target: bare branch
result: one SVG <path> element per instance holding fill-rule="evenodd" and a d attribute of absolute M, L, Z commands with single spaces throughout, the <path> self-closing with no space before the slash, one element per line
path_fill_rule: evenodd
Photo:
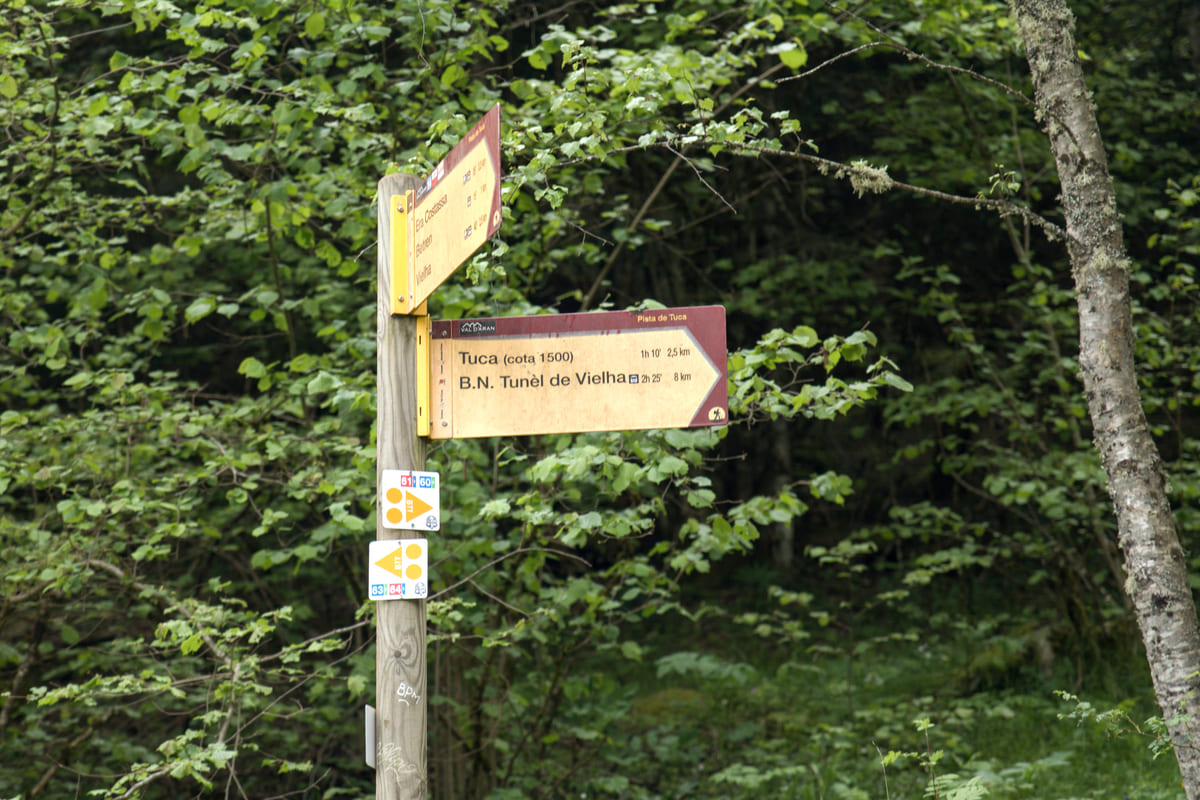
<path fill-rule="evenodd" d="M 578 561 L 591 569 L 591 564 L 586 560 L 572 553 L 549 548 L 529 547 L 522 547 L 503 554 L 494 559 L 462 579 L 434 594 L 430 595 L 427 599 L 431 601 L 436 599 L 473 580 L 476 576 L 509 558 L 523 553 L 542 552 Z"/>
<path fill-rule="evenodd" d="M 869 49 L 880 47 L 895 47 L 893 43 L 876 41 L 878 42 L 870 42 L 840 53 L 830 58 L 818 65 L 802 73 L 779 79 L 777 83 L 783 83 L 801 79 L 808 77 L 840 60 Z"/>
<path fill-rule="evenodd" d="M 676 154 L 679 159 L 687 163 L 692 169 L 698 180 L 732 212 L 736 215 L 737 211 L 735 207 L 728 202 L 703 176 L 691 160 L 687 159 L 683 154 L 668 145 L 667 149 Z"/>
<path fill-rule="evenodd" d="M 1036 106 L 1032 99 L 1004 83 L 965 68 L 937 62 L 914 50 L 872 22 L 862 17 L 852 10 L 839 8 L 831 5 L 834 9 L 846 14 L 866 26 L 873 32 L 887 40 L 878 44 L 882 46 L 890 46 L 911 59 L 919 62 L 933 69 L 964 75 L 997 89 L 1021 101 L 1032 108 Z"/>
<path fill-rule="evenodd" d="M 1041 229 L 1051 238 L 1068 240 L 1069 236 L 1063 228 L 1031 210 L 1005 199 L 958 195 L 926 188 L 890 178 L 890 187 L 950 203 L 995 211 L 1002 216 L 1014 215 Z M 877 168 L 848 164 L 802 152 L 785 150 L 751 143 L 717 142 L 688 136 L 687 146 L 701 145 L 742 151 L 759 155 L 800 160 L 814 164 L 825 172 L 831 172 L 837 177 L 864 176 L 864 170 Z M 590 155 L 551 164 L 548 168 L 568 166 L 613 155 L 659 147 L 675 153 L 678 137 L 642 145 L 632 145 L 611 150 L 601 156 Z"/>

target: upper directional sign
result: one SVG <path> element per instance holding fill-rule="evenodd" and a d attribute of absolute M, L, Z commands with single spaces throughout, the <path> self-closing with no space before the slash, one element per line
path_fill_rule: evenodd
<path fill-rule="evenodd" d="M 436 530 L 440 528 L 440 500 L 439 477 L 437 472 L 384 469 L 380 477 L 380 509 L 382 526 L 389 529 Z"/>
<path fill-rule="evenodd" d="M 431 439 L 722 425 L 727 419 L 725 310 L 720 305 L 631 312 L 607 312 L 433 322 L 431 352 Z"/>
<path fill-rule="evenodd" d="M 438 286 L 499 229 L 501 222 L 500 108 L 497 104 L 472 129 L 465 138 L 452 148 L 416 191 L 393 197 L 391 210 L 392 272 L 392 314 L 416 314 L 420 306 Z"/>

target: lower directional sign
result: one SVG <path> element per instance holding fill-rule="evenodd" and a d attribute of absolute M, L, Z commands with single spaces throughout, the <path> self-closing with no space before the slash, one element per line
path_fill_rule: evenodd
<path fill-rule="evenodd" d="M 433 322 L 431 350 L 431 438 L 435 439 L 723 425 L 727 419 L 725 310 L 720 305 L 666 309 L 443 321 Z"/>
<path fill-rule="evenodd" d="M 370 599 L 375 600 L 404 599 L 418 599 L 427 597 L 429 581 L 428 566 L 428 539 L 423 539 L 373 540 L 369 546 L 368 583 Z"/>

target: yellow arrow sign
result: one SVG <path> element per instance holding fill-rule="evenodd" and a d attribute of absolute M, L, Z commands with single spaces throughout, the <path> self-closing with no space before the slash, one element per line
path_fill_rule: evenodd
<path fill-rule="evenodd" d="M 419 561 L 424 553 L 424 546 L 412 541 L 397 548 L 374 562 L 378 566 L 402 579 L 415 580 L 422 578 L 424 571 Z"/>
<path fill-rule="evenodd" d="M 413 493 L 390 487 L 385 494 L 386 503 L 385 514 L 388 521 L 394 524 L 413 521 L 418 517 L 431 510 L 432 506 Z"/>
<path fill-rule="evenodd" d="M 391 212 L 393 295 L 391 310 L 393 314 L 421 313 L 421 304 L 500 227 L 502 216 L 500 184 L 501 172 L 499 143 L 500 131 L 500 108 L 497 103 L 446 156 L 415 192 L 393 198 Z"/>
<path fill-rule="evenodd" d="M 716 306 L 637 313 L 613 312 L 435 323 L 432 351 L 431 439 L 718 425 L 726 422 L 724 310 Z"/>
<path fill-rule="evenodd" d="M 410 491 L 405 498 L 406 517 L 406 521 L 411 521 L 431 510 L 432 506 Z"/>

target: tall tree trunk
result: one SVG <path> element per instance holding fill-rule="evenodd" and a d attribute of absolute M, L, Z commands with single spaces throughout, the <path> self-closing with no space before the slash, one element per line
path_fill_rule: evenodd
<path fill-rule="evenodd" d="M 1063 0 L 1012 0 L 1011 4 L 1024 43 L 1033 78 L 1038 113 L 1046 125 L 1059 176 L 1080 322 L 1080 367 L 1096 445 L 1100 454 L 1116 516 L 1126 575 L 1125 588 L 1133 601 L 1161 711 L 1168 723 L 1189 800 L 1200 800 L 1200 752 L 1192 735 L 1200 729 L 1200 632 L 1184 559 L 1167 498 L 1167 480 L 1142 407 L 1134 366 L 1132 317 L 1129 283 L 1130 263 L 1124 247 L 1120 218 L 1094 109 L 1086 88 L 1074 38 L 1074 19 Z"/>

